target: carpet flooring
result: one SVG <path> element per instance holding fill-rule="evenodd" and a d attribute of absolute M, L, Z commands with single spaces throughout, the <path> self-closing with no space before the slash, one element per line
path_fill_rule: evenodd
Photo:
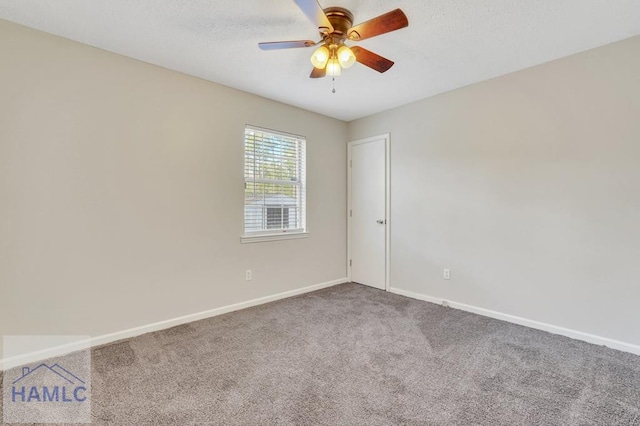
<path fill-rule="evenodd" d="M 344 284 L 320 291 L 168 329 L 93 349 L 92 354 L 92 417 L 95 425 L 522 425 L 640 425 L 640 357 L 602 347 L 353 284 Z"/>

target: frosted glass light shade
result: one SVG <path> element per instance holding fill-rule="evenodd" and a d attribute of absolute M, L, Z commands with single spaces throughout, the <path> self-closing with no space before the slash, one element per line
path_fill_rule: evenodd
<path fill-rule="evenodd" d="M 337 53 L 337 57 L 340 64 L 342 68 L 349 68 L 356 62 L 356 58 L 351 49 L 345 45 L 343 45 L 338 49 Z"/>
<path fill-rule="evenodd" d="M 311 58 L 311 62 L 313 66 L 320 69 L 324 69 L 330 57 L 330 53 L 329 49 L 325 46 L 321 46 L 312 54 Z"/>
<path fill-rule="evenodd" d="M 341 68 L 340 64 L 338 60 L 334 58 L 332 58 L 327 62 L 326 69 L 326 73 L 327 75 L 333 77 L 342 75 L 341 74 Z"/>

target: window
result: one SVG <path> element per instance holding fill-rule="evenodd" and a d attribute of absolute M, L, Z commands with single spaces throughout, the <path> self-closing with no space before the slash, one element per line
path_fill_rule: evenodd
<path fill-rule="evenodd" d="M 246 125 L 244 142 L 245 152 L 245 165 L 244 169 L 245 185 L 244 208 L 244 236 L 248 238 L 280 235 L 305 234 L 305 148 L 306 142 L 304 137 L 287 134 Z"/>

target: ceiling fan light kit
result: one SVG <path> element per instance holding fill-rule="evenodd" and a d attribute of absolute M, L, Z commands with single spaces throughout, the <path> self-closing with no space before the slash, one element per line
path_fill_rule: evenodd
<path fill-rule="evenodd" d="M 326 75 L 328 75 L 332 77 L 340 76 L 341 74 L 341 67 L 337 59 L 333 58 L 328 61 L 328 62 L 326 66 Z"/>
<path fill-rule="evenodd" d="M 337 63 L 342 68 L 346 69 L 351 67 L 356 62 L 356 58 L 352 50 L 348 46 L 344 45 L 338 47 L 338 45 L 333 44 L 328 46 L 324 45 L 318 48 L 311 57 L 311 62 L 315 68 L 322 69 L 330 65 L 335 66 Z"/>
<path fill-rule="evenodd" d="M 314 67 L 322 69 L 326 66 L 331 54 L 328 48 L 323 45 L 314 52 L 311 57 L 311 62 Z"/>
<path fill-rule="evenodd" d="M 348 46 L 344 45 L 339 47 L 337 51 L 337 57 L 341 67 L 346 69 L 352 67 L 356 61 L 356 58 L 352 50 Z"/>
<path fill-rule="evenodd" d="M 319 78 L 327 76 L 335 77 L 341 75 L 342 69 L 349 69 L 356 61 L 381 73 L 386 72 L 395 63 L 360 46 L 348 47 L 344 41 L 360 41 L 403 28 L 408 26 L 408 18 L 399 8 L 353 27 L 353 15 L 349 10 L 339 7 L 322 8 L 317 0 L 293 0 L 312 23 L 316 26 L 322 39 L 316 43 L 310 40 L 305 40 L 274 42 L 258 43 L 261 50 L 269 50 L 308 47 L 320 45 L 313 53 L 310 58 L 313 68 L 310 78 Z"/>

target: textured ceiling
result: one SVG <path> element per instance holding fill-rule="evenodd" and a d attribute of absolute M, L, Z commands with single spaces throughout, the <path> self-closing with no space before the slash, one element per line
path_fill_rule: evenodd
<path fill-rule="evenodd" d="M 318 39 L 317 31 L 291 0 L 0 0 L 0 17 L 8 20 L 94 46 L 347 121 L 470 84 L 640 34 L 640 0 L 321 0 L 323 7 L 339 6 L 351 9 L 357 24 L 400 6 L 409 18 L 408 28 L 363 41 L 359 45 L 395 61 L 396 65 L 383 75 L 357 64 L 335 80 L 336 93 L 332 94 L 331 78 L 309 80 L 311 48 L 264 52 L 258 49 L 257 42 L 305 39 Z"/>

